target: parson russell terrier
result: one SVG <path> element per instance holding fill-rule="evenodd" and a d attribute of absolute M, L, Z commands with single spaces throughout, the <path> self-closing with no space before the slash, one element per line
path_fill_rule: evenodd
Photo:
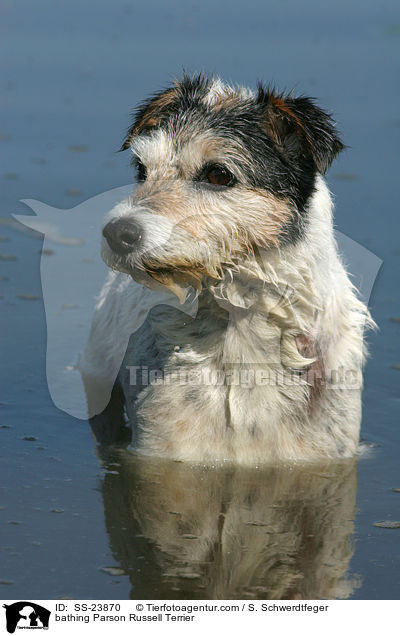
<path fill-rule="evenodd" d="M 86 383 L 100 388 L 113 378 L 123 390 L 126 411 L 132 430 L 132 448 L 143 454 L 211 464 L 226 461 L 255 466 L 266 462 L 348 457 L 357 453 L 361 415 L 362 368 L 364 359 L 363 328 L 372 321 L 341 264 L 333 234 L 331 197 L 322 175 L 343 147 L 331 118 L 309 98 L 280 94 L 259 84 L 257 92 L 224 84 L 218 79 L 201 75 L 182 79 L 138 107 L 122 148 L 132 150 L 139 184 L 130 198 L 116 206 L 107 216 L 103 229 L 102 258 L 112 270 L 99 298 L 88 344 L 79 364 Z M 148 312 L 149 288 L 173 292 L 186 306 L 197 303 L 193 316 L 164 300 Z"/>

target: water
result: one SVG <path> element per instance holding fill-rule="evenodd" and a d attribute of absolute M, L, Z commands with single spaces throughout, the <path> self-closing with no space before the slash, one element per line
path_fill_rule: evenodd
<path fill-rule="evenodd" d="M 3 102 L 0 135 L 3 163 L 0 254 L 15 258 L 1 261 L 2 361 L 1 377 L 2 497 L 2 554 L 2 598 L 135 598 L 342 597 L 375 599 L 400 598 L 400 530 L 374 526 L 377 521 L 400 521 L 400 489 L 399 451 L 400 309 L 397 278 L 400 258 L 397 194 L 399 118 L 398 61 L 400 11 L 394 2 L 335 3 L 253 2 L 250 8 L 237 2 L 165 3 L 153 0 L 143 5 L 121 1 L 57 4 L 44 0 L 38 5 L 24 0 L 17 5 L 2 1 L 3 41 L 6 63 L 2 76 Z M 370 356 L 365 376 L 363 436 L 370 448 L 358 463 L 312 469 L 282 467 L 259 471 L 189 469 L 179 464 L 136 461 L 121 451 L 97 452 L 87 423 L 69 416 L 53 406 L 47 387 L 45 369 L 46 326 L 40 279 L 41 237 L 14 230 L 9 223 L 10 213 L 30 214 L 19 199 L 38 199 L 58 208 L 70 208 L 98 193 L 133 182 L 128 156 L 115 153 L 128 122 L 128 113 L 140 100 L 181 73 L 183 67 L 189 71 L 212 70 L 231 81 L 253 86 L 258 77 L 315 97 L 335 115 L 348 148 L 332 167 L 327 178 L 336 198 L 336 228 L 384 260 L 369 303 L 380 330 L 369 336 Z"/>

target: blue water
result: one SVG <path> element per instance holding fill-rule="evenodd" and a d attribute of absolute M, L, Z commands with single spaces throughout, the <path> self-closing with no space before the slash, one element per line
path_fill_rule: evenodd
<path fill-rule="evenodd" d="M 3 478 L 1 489 L 1 596 L 5 598 L 179 598 L 185 588 L 194 599 L 217 594 L 213 566 L 198 563 L 188 547 L 186 580 L 176 526 L 169 529 L 174 538 L 166 549 L 168 530 L 157 517 L 157 510 L 174 515 L 175 482 L 183 477 L 160 466 L 133 469 L 126 458 L 97 456 L 88 425 L 58 410 L 50 399 L 45 376 L 46 326 L 39 273 L 41 237 L 19 232 L 8 223 L 11 213 L 29 214 L 19 199 L 34 198 L 67 209 L 94 195 L 133 181 L 128 157 L 117 151 L 132 108 L 150 93 L 161 88 L 183 71 L 214 71 L 229 81 L 251 86 L 259 79 L 318 98 L 323 106 L 334 113 L 347 148 L 328 173 L 328 182 L 336 197 L 336 228 L 384 260 L 369 303 L 380 331 L 369 335 L 370 356 L 365 375 L 363 437 L 372 448 L 359 462 L 356 510 L 349 502 L 350 525 L 344 540 L 351 547 L 341 561 L 350 582 L 346 594 L 351 598 L 386 599 L 400 597 L 400 530 L 375 527 L 375 521 L 400 521 L 400 475 L 399 381 L 400 377 L 398 270 L 400 265 L 398 192 L 400 8 L 392 1 L 351 3 L 340 0 L 334 3 L 280 1 L 241 3 L 234 1 L 188 3 L 180 1 L 135 3 L 124 0 L 64 3 L 19 1 L 1 1 L 3 55 L 0 145 L 2 151 L 0 253 L 16 258 L 1 261 L 1 424 Z M 313 535 L 335 542 L 335 527 L 326 510 L 328 528 L 324 528 L 324 505 L 319 490 L 305 512 L 315 511 Z M 226 505 L 240 512 L 241 522 L 231 530 L 244 540 L 248 508 L 229 490 Z M 208 474 L 192 485 L 199 498 L 197 514 L 207 515 L 201 497 L 216 485 Z M 241 480 L 252 491 L 260 486 L 267 507 L 277 501 L 258 475 Z M 294 519 L 293 502 L 288 498 L 281 522 L 289 532 Z M 165 479 L 169 501 L 163 500 L 160 492 L 148 492 L 149 484 Z M 319 563 L 311 555 L 302 574 L 311 579 Z M 238 582 L 236 590 L 220 587 L 230 598 L 247 592 Z M 296 483 L 299 494 L 306 492 L 306 478 L 300 475 Z M 199 537 L 209 535 L 193 511 Z M 268 580 L 252 595 L 267 595 Z M 314 593 L 328 594 L 322 584 L 309 588 Z M 190 501 L 184 501 L 180 514 L 189 516 Z M 215 503 L 220 507 L 222 494 L 215 494 Z M 335 476 L 327 478 L 334 492 Z M 335 595 L 346 595 L 341 586 Z"/>

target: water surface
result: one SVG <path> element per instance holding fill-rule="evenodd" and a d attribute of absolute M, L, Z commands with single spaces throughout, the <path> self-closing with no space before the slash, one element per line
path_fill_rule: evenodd
<path fill-rule="evenodd" d="M 399 418 L 400 350 L 398 171 L 399 121 L 398 59 L 400 11 L 394 2 L 333 3 L 253 2 L 250 7 L 233 1 L 191 3 L 151 1 L 143 4 L 123 0 L 60 4 L 44 0 L 38 4 L 23 0 L 16 5 L 6 0 L 1 3 L 5 67 L 2 73 L 3 102 L 0 141 L 3 156 L 0 230 L 2 383 L 0 434 L 2 438 L 1 581 L 3 598 L 290 598 L 340 597 L 377 599 L 400 598 L 400 530 L 374 526 L 376 521 L 400 521 Z M 12 213 L 30 214 L 19 199 L 32 198 L 66 210 L 98 193 L 133 182 L 128 156 L 116 152 L 133 105 L 180 74 L 183 66 L 189 71 L 212 70 L 228 80 L 254 86 L 258 78 L 319 98 L 324 107 L 334 112 L 348 148 L 332 167 L 327 178 L 336 198 L 336 228 L 384 260 L 369 303 L 380 332 L 370 335 L 370 357 L 365 376 L 363 435 L 371 450 L 358 462 L 315 469 L 273 467 L 265 471 L 191 471 L 179 464 L 136 462 L 123 451 L 97 452 L 88 424 L 59 411 L 50 400 L 45 373 L 46 328 L 39 269 L 42 238 L 14 230 L 8 221 Z"/>

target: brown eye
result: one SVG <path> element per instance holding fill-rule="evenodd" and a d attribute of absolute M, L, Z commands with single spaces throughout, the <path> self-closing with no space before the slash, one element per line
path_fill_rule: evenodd
<path fill-rule="evenodd" d="M 227 186 L 232 185 L 234 181 L 234 177 L 229 171 L 222 167 L 218 166 L 211 166 L 207 171 L 205 175 L 205 180 L 209 182 L 210 184 L 218 186 Z"/>

